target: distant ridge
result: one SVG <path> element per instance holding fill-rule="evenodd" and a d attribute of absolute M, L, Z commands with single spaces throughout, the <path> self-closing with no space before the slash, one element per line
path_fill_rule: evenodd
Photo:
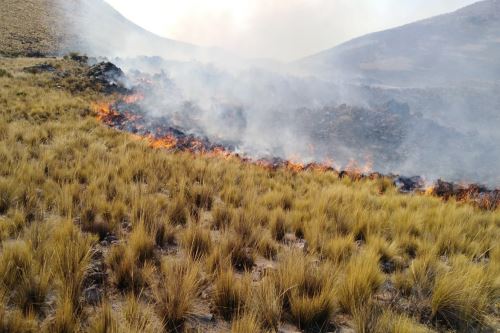
<path fill-rule="evenodd" d="M 21 55 L 56 55 L 73 51 L 102 56 L 119 56 L 156 55 L 175 60 L 212 60 L 226 55 L 218 49 L 200 47 L 190 44 L 164 38 L 149 32 L 128 20 L 104 1 L 99 0 L 0 0 L 0 54 L 14 56 Z"/>
<path fill-rule="evenodd" d="M 392 29 L 363 36 L 352 40 L 333 48 L 300 60 L 295 65 L 309 72 L 343 80 L 358 80 L 365 83 L 403 86 L 440 85 L 445 77 L 447 81 L 486 80 L 498 80 L 500 76 L 500 0 L 488 0 L 475 3 L 451 13 L 434 17 Z"/>

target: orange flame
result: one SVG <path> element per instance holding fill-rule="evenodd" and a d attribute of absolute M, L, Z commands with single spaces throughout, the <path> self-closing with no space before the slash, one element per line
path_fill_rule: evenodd
<path fill-rule="evenodd" d="M 96 115 L 96 119 L 99 121 L 104 121 L 105 118 L 111 115 L 117 115 L 117 113 L 110 108 L 110 104 L 105 102 L 101 102 L 99 103 L 92 103 L 91 105 L 91 109 Z"/>
<path fill-rule="evenodd" d="M 145 98 L 144 94 L 140 93 L 135 93 L 137 94 L 129 95 L 124 97 L 123 100 L 126 104 L 131 104 L 136 103 L 144 99 Z"/>
<path fill-rule="evenodd" d="M 157 139 L 152 137 L 148 137 L 148 140 L 149 144 L 152 148 L 161 149 L 172 149 L 176 147 L 177 143 L 177 139 L 171 135 L 167 135 L 167 136 Z"/>

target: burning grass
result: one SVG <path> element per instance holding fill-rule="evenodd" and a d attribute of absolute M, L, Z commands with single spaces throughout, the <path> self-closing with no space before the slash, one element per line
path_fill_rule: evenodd
<path fill-rule="evenodd" d="M 386 178 L 342 177 L 334 171 L 305 168 L 302 172 L 285 165 L 264 168 L 228 154 L 199 154 L 150 148 L 151 142 L 105 127 L 88 112 L 92 101 L 104 98 L 92 90 L 74 91 L 72 85 L 54 89 L 54 74 L 27 74 L 21 68 L 36 64 L 34 60 L 0 59 L 0 66 L 13 76 L 0 76 L 0 332 L 49 332 L 98 331 L 149 332 L 185 330 L 251 332 L 276 330 L 288 324 L 304 331 L 325 331 L 339 325 L 371 332 L 481 331 L 498 328 L 498 277 L 500 273 L 500 250 L 498 246 L 500 212 L 459 203 L 452 198 L 446 202 L 432 196 L 402 195 Z M 69 60 L 50 60 L 69 74 L 83 70 Z M 103 297 L 98 302 L 88 297 L 94 289 Z M 214 316 L 208 323 L 199 318 Z"/>

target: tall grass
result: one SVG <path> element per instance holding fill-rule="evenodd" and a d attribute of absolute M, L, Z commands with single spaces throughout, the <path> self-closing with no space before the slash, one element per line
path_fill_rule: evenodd
<path fill-rule="evenodd" d="M 147 332 L 193 330 L 203 331 L 208 326 L 232 328 L 236 332 L 277 331 L 285 325 L 304 331 L 327 331 L 336 326 L 370 332 L 486 331 L 499 319 L 495 305 L 499 298 L 500 251 L 498 246 L 500 211 L 482 211 L 469 205 L 418 195 L 400 195 L 387 179 L 339 179 L 335 172 L 312 172 L 293 173 L 284 169 L 270 170 L 232 158 L 225 159 L 181 152 L 171 153 L 149 148 L 147 141 L 107 128 L 92 118 L 91 103 L 115 98 L 99 94 L 84 78 L 85 66 L 68 58 L 47 60 L 66 73 L 63 77 L 52 74 L 30 75 L 21 70 L 40 61 L 35 59 L 0 59 L 0 66 L 10 74 L 0 79 L 0 332 L 35 332 L 43 329 L 50 332 L 100 331 Z M 214 322 L 201 324 L 197 312 L 215 314 Z M 102 297 L 101 307 L 88 297 L 97 291 Z"/>

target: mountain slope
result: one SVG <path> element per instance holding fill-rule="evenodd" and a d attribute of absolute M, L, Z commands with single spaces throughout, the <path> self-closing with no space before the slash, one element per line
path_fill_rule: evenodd
<path fill-rule="evenodd" d="M 10 0 L 0 0 L 0 53 L 7 55 L 26 55 L 39 53 L 46 54 L 60 54 L 72 51 L 76 51 L 98 56 L 121 56 L 158 55 L 168 59 L 183 60 L 197 59 L 202 60 L 213 60 L 223 56 L 223 52 L 217 49 L 205 48 L 160 37 L 149 32 L 131 22 L 102 0 L 72 0 L 68 1 L 56 0 L 28 0 L 24 1 Z"/>
<path fill-rule="evenodd" d="M 443 78 L 448 82 L 476 79 L 487 80 L 497 80 L 500 76 L 500 0 L 487 0 L 469 6 L 452 13 L 435 17 L 393 29 L 367 35 L 345 43 L 339 46 L 301 60 L 295 64 L 314 73 L 322 73 L 330 77 L 349 80 L 360 80 L 366 83 L 376 83 L 403 86 L 438 85 L 443 83 Z"/>
<path fill-rule="evenodd" d="M 0 54 L 7 55 L 25 55 L 40 52 L 44 54 L 55 54 L 59 49 L 62 41 L 67 39 L 63 32 L 56 28 L 60 19 L 63 15 L 59 7 L 55 5 L 55 1 L 51 0 L 27 0 L 23 1 L 13 0 L 0 0 Z"/>

